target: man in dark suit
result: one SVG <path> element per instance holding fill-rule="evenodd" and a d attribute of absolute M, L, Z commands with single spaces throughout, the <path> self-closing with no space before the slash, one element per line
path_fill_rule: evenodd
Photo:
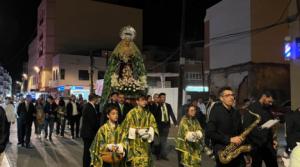
<path fill-rule="evenodd" d="M 70 122 L 71 130 L 72 139 L 74 139 L 76 134 L 76 138 L 79 138 L 79 131 L 80 123 L 81 111 L 80 106 L 76 101 L 76 96 L 74 95 L 72 95 L 68 104 L 67 105 L 67 114 Z M 76 132 L 75 134 L 74 131 L 74 127 L 76 124 Z"/>
<path fill-rule="evenodd" d="M 149 105 L 149 109 L 152 114 L 154 115 L 155 119 L 159 118 L 158 117 L 158 114 L 159 110 L 158 110 L 160 103 L 159 94 L 155 93 L 153 96 L 153 102 Z M 159 121 L 157 120 L 156 120 L 156 122 Z"/>
<path fill-rule="evenodd" d="M 6 116 L 5 110 L 0 106 L 0 167 L 3 159 L 3 155 L 4 157 L 3 153 L 8 142 L 8 125 L 9 127 L 8 122 Z"/>
<path fill-rule="evenodd" d="M 49 127 L 49 139 L 52 143 L 52 135 L 54 127 L 54 124 L 57 117 L 58 106 L 57 105 L 54 101 L 54 98 L 52 96 L 48 96 L 47 98 L 47 102 L 45 106 L 44 105 L 45 119 L 45 123 L 44 127 L 45 131 L 45 139 L 47 139 L 48 135 L 48 125 Z"/>
<path fill-rule="evenodd" d="M 110 95 L 110 97 L 106 104 L 103 106 L 103 110 L 101 111 L 101 115 L 100 126 L 101 126 L 106 123 L 107 119 L 108 120 L 106 112 L 108 111 L 106 111 L 110 106 L 114 106 L 119 108 L 118 105 L 118 94 L 120 93 L 116 92 L 112 92 Z"/>
<path fill-rule="evenodd" d="M 177 121 L 175 117 L 174 113 L 170 104 L 166 103 L 166 95 L 165 93 L 161 93 L 159 94 L 160 104 L 157 110 L 158 111 L 156 120 L 157 122 L 159 132 L 160 144 L 160 151 L 158 154 L 157 159 L 161 159 L 168 160 L 167 156 L 169 151 L 168 150 L 168 145 L 167 140 L 169 132 L 170 126 L 170 118 L 177 127 Z"/>
<path fill-rule="evenodd" d="M 262 161 L 264 161 L 266 167 L 278 167 L 277 156 L 275 145 L 275 138 L 272 128 L 266 129 L 259 129 L 260 126 L 273 118 L 273 116 L 270 110 L 273 102 L 273 98 L 270 92 L 265 91 L 261 94 L 256 102 L 252 103 L 248 108 L 254 113 L 260 115 L 261 119 L 260 123 L 255 127 L 247 137 L 247 141 L 252 147 L 250 154 L 252 158 L 252 167 L 262 167 Z M 243 124 L 244 128 L 249 127 L 257 118 L 248 112 L 243 113 Z"/>
<path fill-rule="evenodd" d="M 293 150 L 297 145 L 296 142 L 300 142 L 300 108 L 299 108 L 292 112 L 288 113 L 286 116 L 286 124 L 287 146 L 289 150 Z"/>
<path fill-rule="evenodd" d="M 33 119 L 33 115 L 35 112 L 35 108 L 32 102 L 32 99 L 30 95 L 27 95 L 26 98 L 25 102 L 20 103 L 17 109 L 17 113 L 20 120 L 20 133 L 21 131 L 19 142 L 20 142 L 19 144 L 23 147 L 25 141 L 26 147 L 27 148 L 33 148 L 30 146 L 31 130 Z"/>
<path fill-rule="evenodd" d="M 129 104 L 125 102 L 125 95 L 123 93 L 119 93 L 118 96 L 118 101 L 117 106 L 119 109 L 119 110 L 118 124 L 122 124 L 122 123 L 125 118 L 127 114 L 132 108 L 133 107 Z"/>
<path fill-rule="evenodd" d="M 98 100 L 98 96 L 92 93 L 92 94 L 89 95 L 89 101 L 88 103 L 84 105 L 82 113 L 83 113 L 82 121 L 81 136 L 83 140 L 84 144 L 83 163 L 83 167 L 90 167 L 90 154 L 89 149 L 100 126 L 99 127 L 100 124 L 95 106 Z"/>

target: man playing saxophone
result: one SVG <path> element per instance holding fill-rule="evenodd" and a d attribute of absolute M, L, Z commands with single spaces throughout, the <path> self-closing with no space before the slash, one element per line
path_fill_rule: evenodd
<path fill-rule="evenodd" d="M 242 143 L 243 139 L 239 135 L 242 131 L 241 116 L 239 112 L 235 110 L 233 106 L 235 101 L 233 90 L 229 87 L 224 87 L 219 90 L 219 98 L 222 103 L 215 104 L 211 111 L 208 123 L 207 125 L 206 134 L 212 141 L 213 148 L 214 154 L 216 158 L 216 163 L 217 167 L 241 167 L 245 165 L 244 160 L 242 155 L 238 156 L 226 164 L 221 163 L 218 157 L 218 153 L 231 143 L 238 145 Z"/>
<path fill-rule="evenodd" d="M 263 92 L 259 97 L 258 101 L 257 101 L 253 103 L 249 106 L 249 110 L 257 114 L 261 117 L 261 120 L 257 127 L 254 128 L 248 136 L 247 139 L 247 143 L 251 144 L 252 148 L 250 155 L 252 159 L 252 167 L 261 167 L 262 165 L 262 161 L 264 161 L 266 165 L 266 167 L 278 167 L 277 160 L 276 149 L 275 151 L 276 144 L 273 133 L 272 128 L 266 129 L 268 128 L 260 129 L 261 125 L 270 120 L 273 119 L 272 115 L 270 111 L 270 107 L 271 107 L 273 102 L 273 98 L 271 94 L 268 92 Z M 243 127 L 247 127 L 256 119 L 253 115 L 248 112 L 246 112 L 243 117 Z"/>

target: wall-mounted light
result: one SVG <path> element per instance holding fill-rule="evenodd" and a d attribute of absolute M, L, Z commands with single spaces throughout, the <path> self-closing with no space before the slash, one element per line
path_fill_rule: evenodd
<path fill-rule="evenodd" d="M 33 68 L 38 74 L 40 72 L 40 68 L 38 66 L 34 66 Z"/>
<path fill-rule="evenodd" d="M 26 81 L 28 79 L 28 75 L 25 73 L 23 73 L 22 76 Z"/>
<path fill-rule="evenodd" d="M 22 85 L 22 82 L 18 81 L 16 81 L 17 86 L 18 85 Z"/>
<path fill-rule="evenodd" d="M 298 59 L 300 56 L 300 39 L 299 37 L 294 39 L 294 40 L 289 36 L 287 36 L 286 38 L 285 36 L 284 49 L 283 55 L 285 60 L 289 60 Z"/>

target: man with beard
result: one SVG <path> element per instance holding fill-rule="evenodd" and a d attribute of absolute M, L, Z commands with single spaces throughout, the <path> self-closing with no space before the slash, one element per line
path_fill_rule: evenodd
<path fill-rule="evenodd" d="M 247 142 L 252 145 L 252 150 L 250 154 L 252 158 L 252 167 L 261 167 L 262 165 L 262 161 L 264 161 L 266 165 L 266 167 L 278 167 L 277 160 L 277 155 L 276 155 L 274 135 L 272 129 L 273 128 L 267 129 L 260 129 L 259 127 L 266 122 L 272 119 L 273 119 L 272 115 L 270 111 L 270 107 L 271 107 L 273 102 L 273 98 L 270 92 L 263 92 L 259 97 L 258 101 L 257 101 L 253 103 L 248 107 L 252 112 L 260 115 L 261 119 L 261 120 L 257 127 L 255 127 L 247 137 Z M 256 119 L 257 118 L 248 112 L 246 112 L 243 117 L 243 124 L 244 128 L 246 128 L 250 126 Z"/>

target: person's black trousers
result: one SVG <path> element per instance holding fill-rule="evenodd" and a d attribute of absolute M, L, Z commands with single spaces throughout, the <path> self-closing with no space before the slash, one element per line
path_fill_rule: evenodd
<path fill-rule="evenodd" d="M 276 150 L 270 144 L 262 147 L 254 148 L 251 153 L 252 159 L 252 167 L 262 167 L 262 161 L 264 161 L 266 166 L 267 167 L 278 167 L 277 158 Z"/>
<path fill-rule="evenodd" d="M 17 120 L 17 130 L 18 144 L 21 144 L 23 142 L 22 137 L 22 132 L 21 121 L 19 117 Z"/>
<path fill-rule="evenodd" d="M 161 158 L 167 158 L 168 154 L 170 150 L 169 149 L 168 140 L 167 142 L 169 133 L 170 126 L 168 125 L 163 124 L 159 126 L 158 125 L 159 135 L 159 146 L 158 157 Z"/>
<path fill-rule="evenodd" d="M 26 131 L 25 133 L 26 133 L 25 143 L 27 147 L 28 146 L 30 142 L 32 127 L 32 122 L 28 123 L 26 123 L 26 129 L 25 127 Z"/>
<path fill-rule="evenodd" d="M 94 138 L 83 138 L 84 145 L 83 160 L 83 167 L 90 167 L 91 165 L 90 166 L 91 161 L 90 152 L 89 150 Z"/>
<path fill-rule="evenodd" d="M 31 136 L 31 132 L 32 122 L 28 122 L 26 123 L 22 123 L 21 126 L 21 138 L 20 142 L 23 146 L 25 141 L 26 146 L 29 145 Z"/>
<path fill-rule="evenodd" d="M 56 119 L 55 123 L 56 121 L 56 135 L 59 135 L 60 134 L 61 126 L 61 119 L 59 118 L 57 119 Z"/>
<path fill-rule="evenodd" d="M 66 123 L 66 118 L 64 117 L 61 122 L 61 128 L 60 135 L 63 136 L 64 136 L 65 129 Z"/>
<path fill-rule="evenodd" d="M 75 133 L 77 138 L 78 136 L 79 138 L 79 134 L 80 120 L 80 116 L 78 115 L 74 116 L 72 116 L 70 120 L 71 129 L 71 133 L 72 137 L 76 137 L 74 135 L 74 127 L 76 124 L 76 133 Z"/>
<path fill-rule="evenodd" d="M 8 125 L 7 129 L 8 129 L 7 142 L 10 142 L 9 138 L 10 136 L 10 134 L 11 122 L 8 122 L 7 125 Z"/>

